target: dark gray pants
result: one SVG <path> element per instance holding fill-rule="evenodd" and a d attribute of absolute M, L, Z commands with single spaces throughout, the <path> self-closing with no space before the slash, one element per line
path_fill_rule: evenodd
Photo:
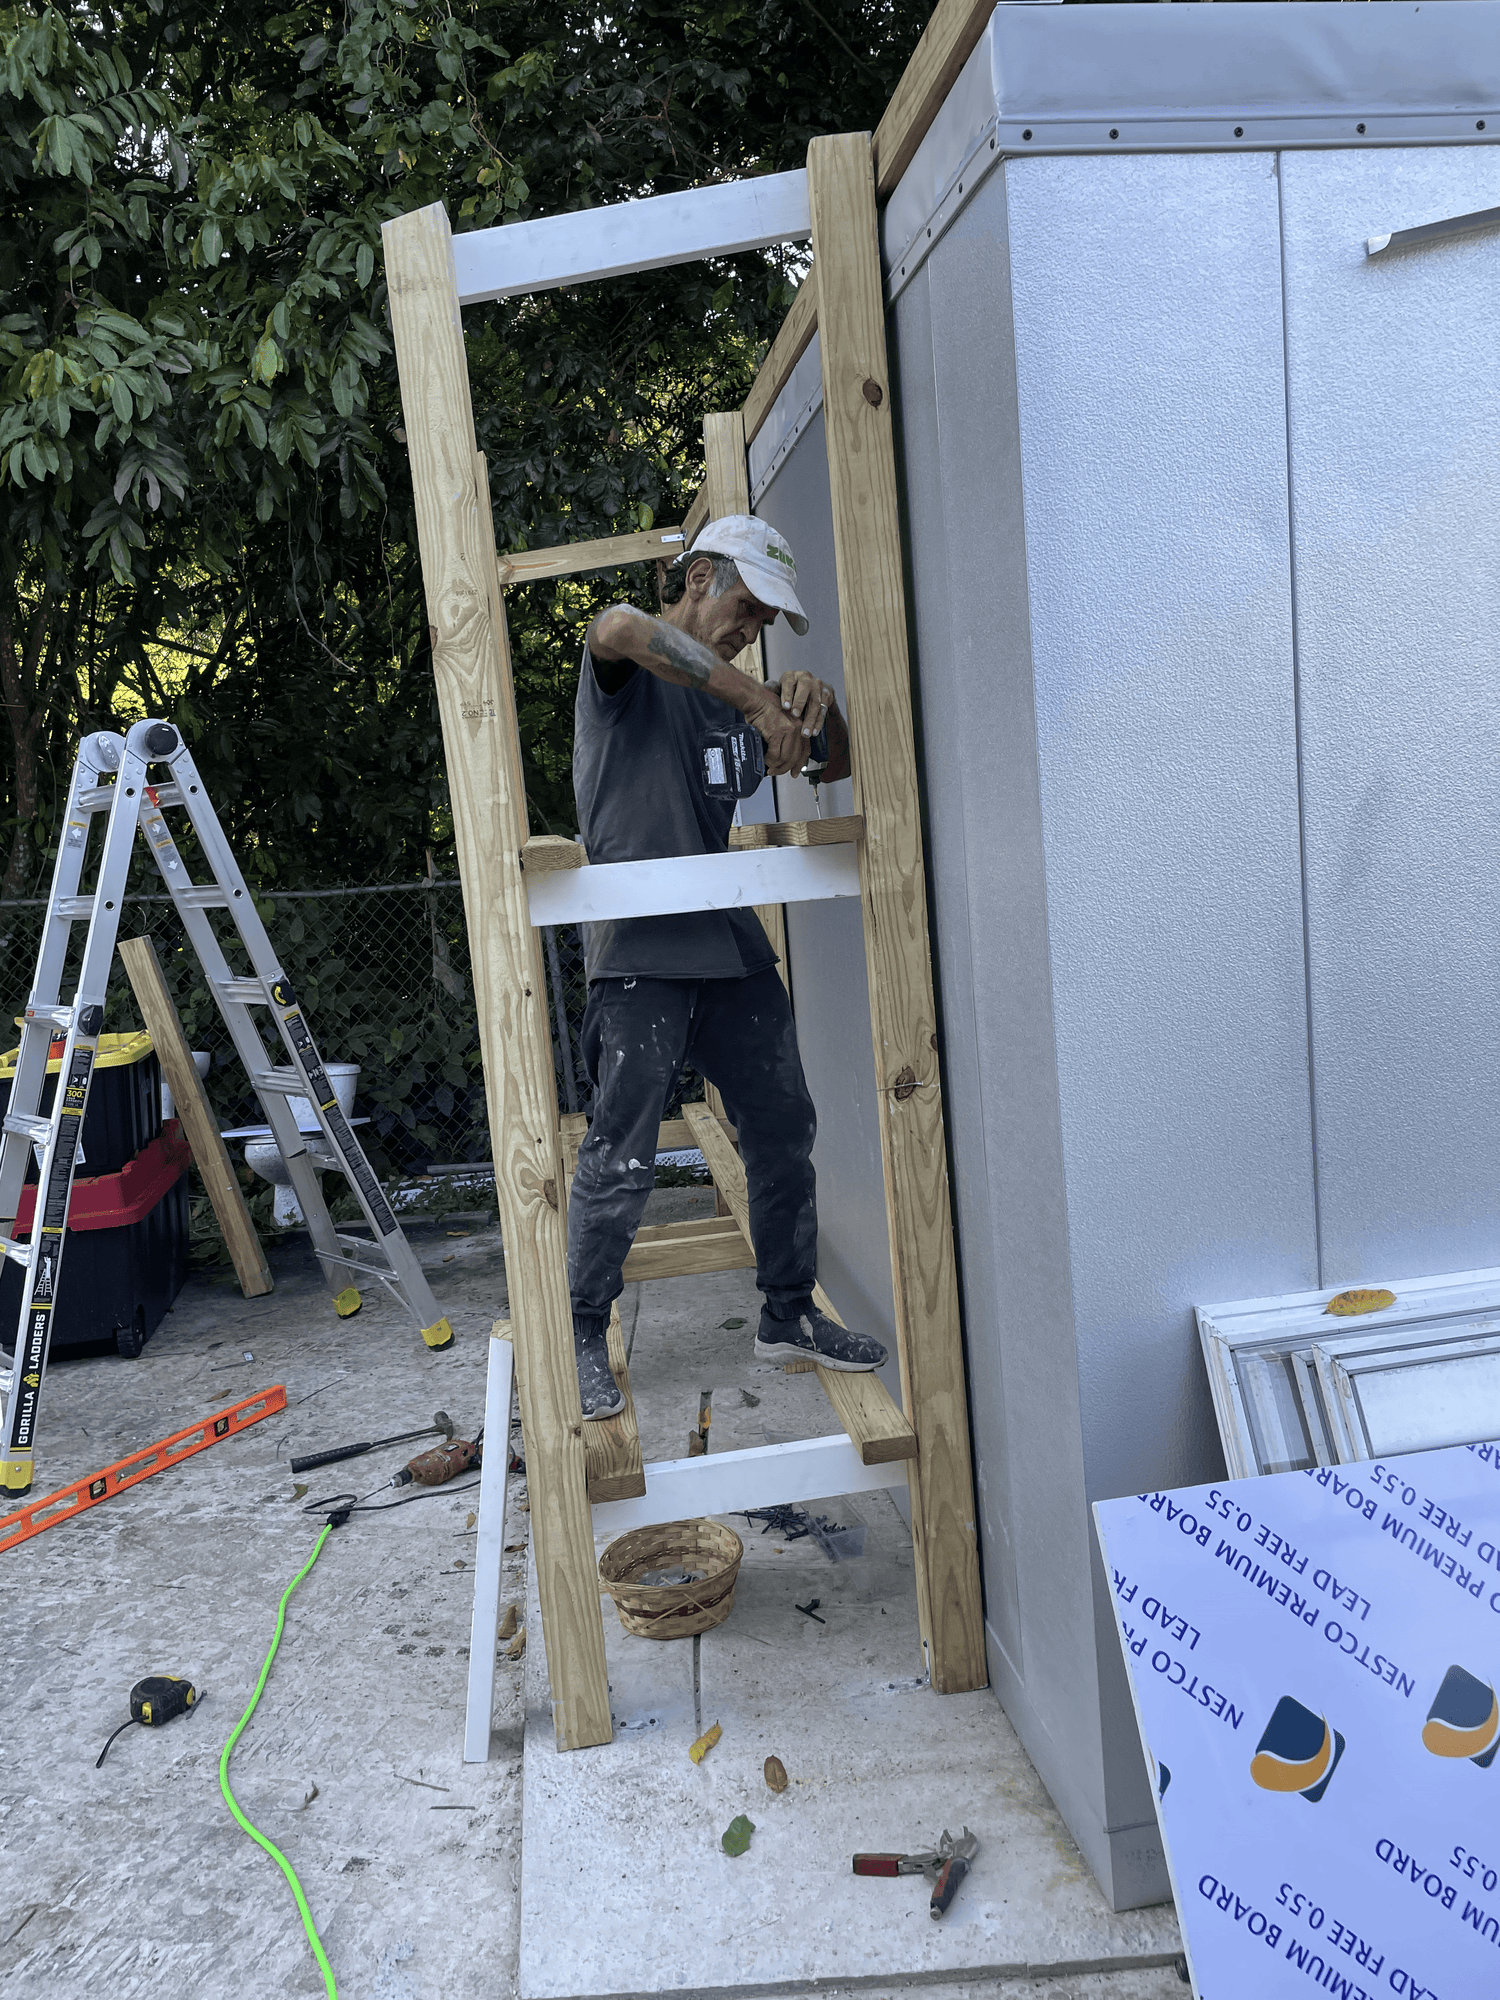
<path fill-rule="evenodd" d="M 798 1303 L 810 1293 L 816 1274 L 817 1229 L 812 1151 L 817 1119 L 804 1079 L 788 995 L 774 967 L 741 979 L 692 981 L 602 979 L 591 984 L 580 1038 L 584 1062 L 595 1091 L 593 1113 L 569 1199 L 569 1276 L 574 1314 L 583 1318 L 606 1314 L 623 1287 L 622 1267 L 654 1184 L 658 1128 L 685 1062 L 718 1087 L 744 1159 L 758 1287 L 776 1307 Z"/>

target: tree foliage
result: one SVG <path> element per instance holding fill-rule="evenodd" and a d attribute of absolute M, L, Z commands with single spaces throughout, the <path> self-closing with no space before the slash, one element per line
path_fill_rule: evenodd
<path fill-rule="evenodd" d="M 190 739 L 248 873 L 262 885 L 403 878 L 449 865 L 446 798 L 380 250 L 382 222 L 440 199 L 460 230 L 799 164 L 814 133 L 873 126 L 921 29 L 922 16 L 873 0 L 640 0 L 609 16 L 592 7 L 370 0 L 262 14 L 218 0 L 62 1 L 41 10 L 0 6 L 0 674 L 9 727 L 0 737 L 1 894 L 34 894 L 45 879 L 61 785 L 80 736 L 148 712 L 172 715 Z M 701 413 L 739 401 L 793 290 L 784 255 L 703 263 L 467 313 L 475 412 L 501 545 L 516 549 L 676 519 L 697 483 Z M 567 763 L 580 624 L 606 588 L 533 585 L 510 602 L 528 780 L 537 825 L 572 825 Z"/>

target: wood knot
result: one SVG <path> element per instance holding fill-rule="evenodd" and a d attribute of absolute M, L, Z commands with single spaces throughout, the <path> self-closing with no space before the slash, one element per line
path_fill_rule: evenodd
<path fill-rule="evenodd" d="M 555 1179 L 546 1179 L 543 1184 L 543 1195 L 549 1206 L 556 1212 L 558 1206 L 557 1184 Z"/>
<path fill-rule="evenodd" d="M 904 1101 L 913 1094 L 917 1086 L 917 1081 L 914 1069 L 908 1064 L 900 1071 L 892 1087 L 892 1093 L 898 1101 Z"/>
<path fill-rule="evenodd" d="M 872 378 L 867 378 L 862 385 L 862 392 L 866 401 L 874 408 L 878 408 L 882 405 L 884 398 L 884 391 L 881 385 Z"/>
<path fill-rule="evenodd" d="M 930 1047 L 935 1053 L 938 1049 L 938 1039 L 935 1032 L 930 1037 Z"/>

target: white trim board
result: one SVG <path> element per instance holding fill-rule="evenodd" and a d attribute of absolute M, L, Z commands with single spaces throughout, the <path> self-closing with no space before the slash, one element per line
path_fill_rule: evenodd
<path fill-rule="evenodd" d="M 797 170 L 461 233 L 451 239 L 460 305 L 468 305 L 546 289 L 576 285 L 710 257 L 719 257 L 811 237 L 806 170 Z"/>
<path fill-rule="evenodd" d="M 595 1504 L 592 1510 L 594 1535 L 612 1537 L 635 1528 L 679 1520 L 737 1513 L 773 1505 L 796 1505 L 808 1500 L 838 1498 L 851 1493 L 906 1487 L 908 1460 L 865 1466 L 856 1447 L 844 1434 L 646 1464 L 644 1497 Z"/>
<path fill-rule="evenodd" d="M 859 896 L 857 847 L 852 843 L 816 847 L 732 850 L 727 853 L 593 865 L 526 876 L 533 927 Z"/>

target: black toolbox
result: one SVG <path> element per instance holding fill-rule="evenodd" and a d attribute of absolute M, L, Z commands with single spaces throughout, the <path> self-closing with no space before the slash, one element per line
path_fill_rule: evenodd
<path fill-rule="evenodd" d="M 132 1359 L 155 1330 L 186 1281 L 188 1256 L 190 1151 L 176 1120 L 171 1120 L 145 1149 L 116 1174 L 75 1177 L 49 1351 L 50 1359 L 70 1349 L 105 1343 Z M 7 1259 L 0 1268 L 0 1347 L 14 1352 L 22 1300 L 22 1270 Z M 17 1240 L 29 1240 L 34 1216 L 35 1188 L 23 1191 L 14 1233 Z"/>
<path fill-rule="evenodd" d="M 100 1035 L 81 1138 L 78 1170 L 93 1177 L 118 1173 L 158 1136 L 162 1127 L 160 1066 L 148 1033 L 140 1030 Z M 38 1112 L 49 1117 L 53 1105 L 64 1043 L 53 1041 Z M 8 1109 L 19 1049 L 0 1053 L 0 1116 Z M 26 1177 L 32 1182 L 38 1177 L 34 1155 Z"/>

